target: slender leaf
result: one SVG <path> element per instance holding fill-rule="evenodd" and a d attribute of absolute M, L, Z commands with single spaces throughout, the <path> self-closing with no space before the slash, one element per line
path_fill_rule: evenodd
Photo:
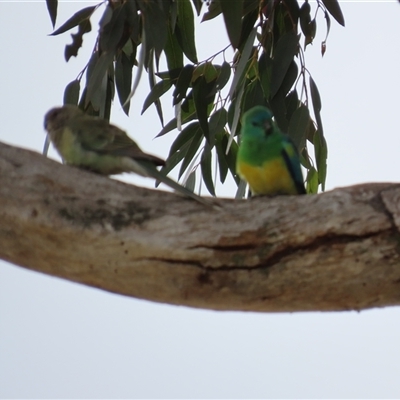
<path fill-rule="evenodd" d="M 192 0 L 193 3 L 196 10 L 197 16 L 201 15 L 200 14 L 203 2 L 202 0 Z"/>
<path fill-rule="evenodd" d="M 167 41 L 164 50 L 167 62 L 169 72 L 176 70 L 183 68 L 183 52 L 178 42 L 176 35 L 172 33 L 171 28 L 169 26 Z"/>
<path fill-rule="evenodd" d="M 195 42 L 195 33 L 194 16 L 193 12 L 192 7 L 189 0 L 178 0 L 177 4 L 178 8 L 178 15 L 177 24 L 175 30 L 176 35 L 179 43 L 184 53 L 188 59 L 194 63 L 198 63 Z"/>
<path fill-rule="evenodd" d="M 191 191 L 194 192 L 196 181 L 196 172 L 195 170 L 191 172 L 185 182 L 185 188 L 186 188 Z"/>
<path fill-rule="evenodd" d="M 201 166 L 202 177 L 207 189 L 211 195 L 215 197 L 216 196 L 215 189 L 212 176 L 212 154 L 211 147 L 207 144 L 206 144 L 203 151 L 201 158 L 200 166 Z"/>
<path fill-rule="evenodd" d="M 220 72 L 217 79 L 216 83 L 216 87 L 218 90 L 222 90 L 228 82 L 231 74 L 231 67 L 229 63 L 225 61 L 224 61 L 222 65 L 221 66 Z"/>
<path fill-rule="evenodd" d="M 232 99 L 234 93 L 238 84 L 242 77 L 245 71 L 246 66 L 252 51 L 255 37 L 257 32 L 257 28 L 254 28 L 250 34 L 243 49 L 240 60 L 236 68 L 233 80 L 230 89 L 229 93 L 229 97 Z"/>
<path fill-rule="evenodd" d="M 315 116 L 318 128 L 318 129 L 322 135 L 323 134 L 323 130 L 322 121 L 320 113 L 322 107 L 320 95 L 317 87 L 314 81 L 310 75 L 309 81 L 311 94 L 311 95 L 313 106 Z"/>
<path fill-rule="evenodd" d="M 212 114 L 209 120 L 209 128 L 210 132 L 211 144 L 214 144 L 216 135 L 221 132 L 224 132 L 224 128 L 227 122 L 227 111 L 223 108 L 219 108 L 216 112 Z"/>
<path fill-rule="evenodd" d="M 139 55 L 139 59 L 137 68 L 137 72 L 135 76 L 135 79 L 133 83 L 132 89 L 129 94 L 123 106 L 125 106 L 130 100 L 134 95 L 139 84 L 143 70 L 145 62 L 147 45 L 146 44 L 146 35 L 144 30 L 143 29 L 142 36 L 142 43 Z"/>
<path fill-rule="evenodd" d="M 215 136 L 216 140 L 215 143 L 215 147 L 217 152 L 220 181 L 221 183 L 225 182 L 228 170 L 228 165 L 225 153 L 226 151 L 227 139 L 228 135 L 225 130 L 221 132 L 217 132 Z M 223 140 L 225 137 L 225 141 Z"/>
<path fill-rule="evenodd" d="M 150 62 L 149 64 L 148 73 L 150 88 L 152 90 L 156 83 L 156 77 L 154 69 L 154 62 Z M 164 126 L 164 122 L 163 115 L 162 107 L 160 99 L 159 98 L 154 101 L 156 109 L 158 115 L 162 126 Z"/>
<path fill-rule="evenodd" d="M 241 110 L 241 106 L 242 98 L 244 94 L 244 82 L 239 88 L 237 95 L 237 96 L 233 102 L 231 102 L 231 106 L 229 110 L 233 110 L 233 118 L 231 127 L 231 131 L 227 147 L 227 153 L 229 152 L 232 144 L 235 143 L 233 139 L 236 134 L 239 121 L 240 117 L 242 114 Z M 229 120 L 229 111 L 228 113 L 228 122 Z"/>
<path fill-rule="evenodd" d="M 322 56 L 324 56 L 326 49 L 326 42 L 329 35 L 331 23 L 329 15 L 327 11 L 325 11 L 325 17 L 326 21 L 327 29 L 326 35 L 324 40 L 321 44 L 321 52 Z"/>
<path fill-rule="evenodd" d="M 111 20 L 107 23 L 100 29 L 99 40 L 99 46 L 102 51 L 115 51 L 118 45 L 122 38 L 123 33 L 125 28 L 125 21 L 127 17 L 127 8 L 124 3 L 120 6 L 113 9 Z"/>
<path fill-rule="evenodd" d="M 194 69 L 194 65 L 188 64 L 182 70 L 176 83 L 176 85 L 175 89 L 173 93 L 173 105 L 175 105 L 181 101 L 186 97 L 186 93 L 192 80 L 193 73 Z"/>
<path fill-rule="evenodd" d="M 190 146 L 191 142 L 189 141 L 188 141 L 176 152 L 170 156 L 168 158 L 165 165 L 161 168 L 160 172 L 161 172 L 165 175 L 166 175 L 174 168 L 175 168 L 178 163 L 182 161 L 182 160 L 185 156 Z"/>
<path fill-rule="evenodd" d="M 245 197 L 247 185 L 247 182 L 243 180 L 240 180 L 237 191 L 235 195 L 235 199 L 241 199 Z"/>
<path fill-rule="evenodd" d="M 201 23 L 202 22 L 206 22 L 204 21 L 210 20 L 221 14 L 222 10 L 221 9 L 220 2 L 218 1 L 210 1 L 208 7 L 208 11 L 203 15 Z"/>
<path fill-rule="evenodd" d="M 260 81 L 258 79 L 254 79 L 246 88 L 244 95 L 242 109 L 242 113 L 243 113 L 257 105 L 261 105 L 265 106 L 266 102 Z"/>
<path fill-rule="evenodd" d="M 89 19 L 95 10 L 98 6 L 98 5 L 94 6 L 87 7 L 81 10 L 76 13 L 69 19 L 59 28 L 49 35 L 53 36 L 58 35 L 67 31 L 81 24 L 85 21 L 89 20 Z"/>
<path fill-rule="evenodd" d="M 158 58 L 166 45 L 168 34 L 169 11 L 170 5 L 170 1 L 142 1 L 140 6 L 143 16 L 142 20 L 146 37 L 146 51 L 145 64 L 148 65 L 150 52 L 153 48 Z"/>
<path fill-rule="evenodd" d="M 241 22 L 243 10 L 243 0 L 220 0 L 220 4 L 229 38 L 231 43 L 234 48 L 238 48 L 240 40 L 241 28 Z"/>
<path fill-rule="evenodd" d="M 178 176 L 178 180 L 182 176 L 184 172 L 187 168 L 193 159 L 199 148 L 204 136 L 203 135 L 202 129 L 197 129 L 191 140 L 190 139 L 190 144 L 188 149 L 182 162 Z"/>
<path fill-rule="evenodd" d="M 322 0 L 322 1 L 326 8 L 330 13 L 336 20 L 340 25 L 345 26 L 345 23 L 342 11 L 341 10 L 339 3 L 337 0 Z"/>
<path fill-rule="evenodd" d="M 292 32 L 289 32 L 285 34 L 278 40 L 273 61 L 272 60 L 271 83 L 271 97 L 274 97 L 277 93 L 282 84 L 283 81 L 298 49 L 298 36 Z"/>
<path fill-rule="evenodd" d="M 325 139 L 323 135 L 317 130 L 314 136 L 314 143 L 315 157 L 318 173 L 318 181 L 321 185 L 323 192 L 325 189 L 325 185 L 327 170 L 327 158 L 328 154 L 327 149 L 327 144 Z"/>
<path fill-rule="evenodd" d="M 200 128 L 200 125 L 197 120 L 184 128 L 179 134 L 171 146 L 169 154 L 168 158 L 169 157 L 170 157 L 177 152 L 193 138 L 196 134 Z"/>
<path fill-rule="evenodd" d="M 289 124 L 288 133 L 300 153 L 305 146 L 308 130 L 309 125 L 311 122 L 308 108 L 306 106 L 302 105 L 294 112 L 291 118 Z"/>
<path fill-rule="evenodd" d="M 79 100 L 80 85 L 80 81 L 78 80 L 74 80 L 67 85 L 64 92 L 63 103 L 64 104 L 68 104 L 77 105 Z"/>
<path fill-rule="evenodd" d="M 164 79 L 160 81 L 151 89 L 151 90 L 149 94 L 145 99 L 141 113 L 142 114 L 146 111 L 148 107 L 152 104 L 171 88 L 172 84 L 172 82 L 168 79 Z"/>
<path fill-rule="evenodd" d="M 260 76 L 262 90 L 263 90 L 265 100 L 270 98 L 271 74 L 272 68 L 272 59 L 265 53 L 263 53 L 260 57 L 258 63 L 259 76 Z"/>
<path fill-rule="evenodd" d="M 93 101 L 95 96 L 93 95 L 98 92 L 109 68 L 112 63 L 114 58 L 114 54 L 107 52 L 103 52 L 97 61 L 94 67 L 93 71 L 87 84 L 86 104 Z"/>
<path fill-rule="evenodd" d="M 209 91 L 209 87 L 204 76 L 200 76 L 193 84 L 193 97 L 194 103 L 196 110 L 197 117 L 204 135 L 210 144 L 209 132 L 209 128 L 207 118 L 208 120 L 208 106 L 209 102 L 207 98 Z"/>
<path fill-rule="evenodd" d="M 115 65 L 115 79 L 116 87 L 120 103 L 123 109 L 127 116 L 129 113 L 130 102 L 127 102 L 125 106 L 124 105 L 127 98 L 129 94 L 132 82 L 132 72 L 133 64 L 128 56 L 124 52 L 120 52 L 117 58 Z"/>
<path fill-rule="evenodd" d="M 318 173 L 314 167 L 311 167 L 308 171 L 306 181 L 307 182 L 306 187 L 307 193 L 314 194 L 318 193 L 318 183 L 319 185 L 318 178 Z"/>
<path fill-rule="evenodd" d="M 48 8 L 49 16 L 50 16 L 53 28 L 53 30 L 56 22 L 57 15 L 58 1 L 59 0 L 46 0 L 47 10 Z"/>

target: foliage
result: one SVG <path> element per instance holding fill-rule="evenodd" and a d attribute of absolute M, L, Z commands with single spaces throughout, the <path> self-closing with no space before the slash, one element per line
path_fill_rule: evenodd
<path fill-rule="evenodd" d="M 311 193 L 317 192 L 319 185 L 324 189 L 326 174 L 327 146 L 324 136 L 321 115 L 321 101 L 317 86 L 306 67 L 304 51 L 314 41 L 317 27 L 317 16 L 322 13 L 326 21 L 326 38 L 321 44 L 321 52 L 324 56 L 330 25 L 330 14 L 339 24 L 344 25 L 344 19 L 337 0 L 318 0 L 313 14 L 308 0 L 300 6 L 298 0 L 214 0 L 206 2 L 199 0 L 109 0 L 77 12 L 51 35 L 57 35 L 77 27 L 78 31 L 72 35 L 73 42 L 65 47 L 65 60 L 77 55 L 82 44 L 84 34 L 91 30 L 90 18 L 99 6 L 106 5 L 100 24 L 99 34 L 91 57 L 83 71 L 65 88 L 64 103 L 78 104 L 88 112 L 109 119 L 112 100 L 116 89 L 119 100 L 125 112 L 129 114 L 129 100 L 134 94 L 143 70 L 148 74 L 150 90 L 144 102 L 142 113 L 154 104 L 163 127 L 157 136 L 164 135 L 178 128 L 178 133 L 173 143 L 163 172 L 167 173 L 180 163 L 179 177 L 186 173 L 185 185 L 194 188 L 199 167 L 204 184 L 211 194 L 215 196 L 215 179 L 213 175 L 213 158 L 215 158 L 220 182 L 224 183 L 229 172 L 239 186 L 240 196 L 245 192 L 236 173 L 235 166 L 241 115 L 255 105 L 266 105 L 271 109 L 280 128 L 291 136 L 299 150 L 303 165 L 307 171 L 307 190 Z M 195 12 L 204 22 L 222 15 L 231 45 L 235 50 L 234 59 L 227 61 L 225 53 L 229 46 L 206 60 L 199 61 L 197 57 L 194 24 Z M 172 95 L 172 103 L 176 108 L 176 117 L 165 124 L 160 98 L 168 92 Z M 57 16 L 57 0 L 46 0 L 53 27 Z M 160 59 L 165 56 L 168 71 L 159 71 Z M 86 70 L 86 81 L 81 93 L 81 80 Z M 310 157 L 310 147 L 314 148 L 314 157 Z M 135 80 L 132 86 L 132 76 L 135 69 Z"/>

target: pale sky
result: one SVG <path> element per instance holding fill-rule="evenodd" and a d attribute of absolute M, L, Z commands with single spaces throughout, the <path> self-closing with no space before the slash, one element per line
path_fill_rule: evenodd
<path fill-rule="evenodd" d="M 396 307 L 359 312 L 275 314 L 206 311 L 154 303 L 121 296 L 26 270 L 0 261 L 0 398 L 400 398 L 400 309 Z M 322 117 L 329 148 L 327 189 L 367 182 L 400 182 L 400 136 L 398 132 L 400 73 L 400 5 L 395 1 L 340 1 L 347 27 L 342 29 L 333 19 L 324 59 L 320 54 L 320 42 L 325 38 L 325 22 L 321 15 L 315 45 L 306 49 L 307 65 L 319 88 L 322 99 Z M 69 33 L 55 37 L 46 36 L 53 30 L 44 1 L 0 1 L 0 48 L 2 52 L 0 83 L 3 102 L 0 112 L 3 127 L 0 131 L 0 141 L 40 151 L 44 142 L 43 115 L 51 107 L 61 104 L 64 88 L 83 67 L 93 46 L 93 36 L 84 37 L 84 46 L 77 59 L 64 63 L 64 45 L 71 42 Z M 165 157 L 173 136 L 152 140 L 161 128 L 153 109 L 138 117 L 147 91 L 147 80 L 144 76 L 141 89 L 133 100 L 131 118 L 125 117 L 117 100 L 113 109 L 112 121 L 129 132 L 143 149 Z M 216 22 L 202 24 L 198 42 L 200 58 L 206 58 L 228 43 L 219 18 Z M 94 2 L 60 1 L 57 27 L 78 10 Z M 234 196 L 234 186 L 228 185 L 218 192 L 225 196 Z M 152 181 L 128 177 L 128 181 L 151 186 Z"/>

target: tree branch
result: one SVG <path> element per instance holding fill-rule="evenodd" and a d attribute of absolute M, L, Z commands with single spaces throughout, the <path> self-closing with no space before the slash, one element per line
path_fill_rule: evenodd
<path fill-rule="evenodd" d="M 221 310 L 274 311 L 337 310 L 360 309 L 400 304 L 400 235 L 400 185 L 387 183 L 358 185 L 317 195 L 301 196 L 260 197 L 242 201 L 216 200 L 222 207 L 208 207 L 172 193 L 140 188 L 59 164 L 36 153 L 0 143 L 0 258 L 29 269 L 64 278 L 120 294 L 166 303 Z"/>

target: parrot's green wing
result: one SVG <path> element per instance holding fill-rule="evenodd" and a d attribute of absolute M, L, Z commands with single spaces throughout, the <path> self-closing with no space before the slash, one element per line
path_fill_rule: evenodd
<path fill-rule="evenodd" d="M 282 143 L 283 147 L 282 152 L 282 156 L 285 161 L 287 167 L 296 187 L 298 194 L 306 194 L 300 164 L 299 158 L 296 147 L 289 137 L 285 135 Z"/>

